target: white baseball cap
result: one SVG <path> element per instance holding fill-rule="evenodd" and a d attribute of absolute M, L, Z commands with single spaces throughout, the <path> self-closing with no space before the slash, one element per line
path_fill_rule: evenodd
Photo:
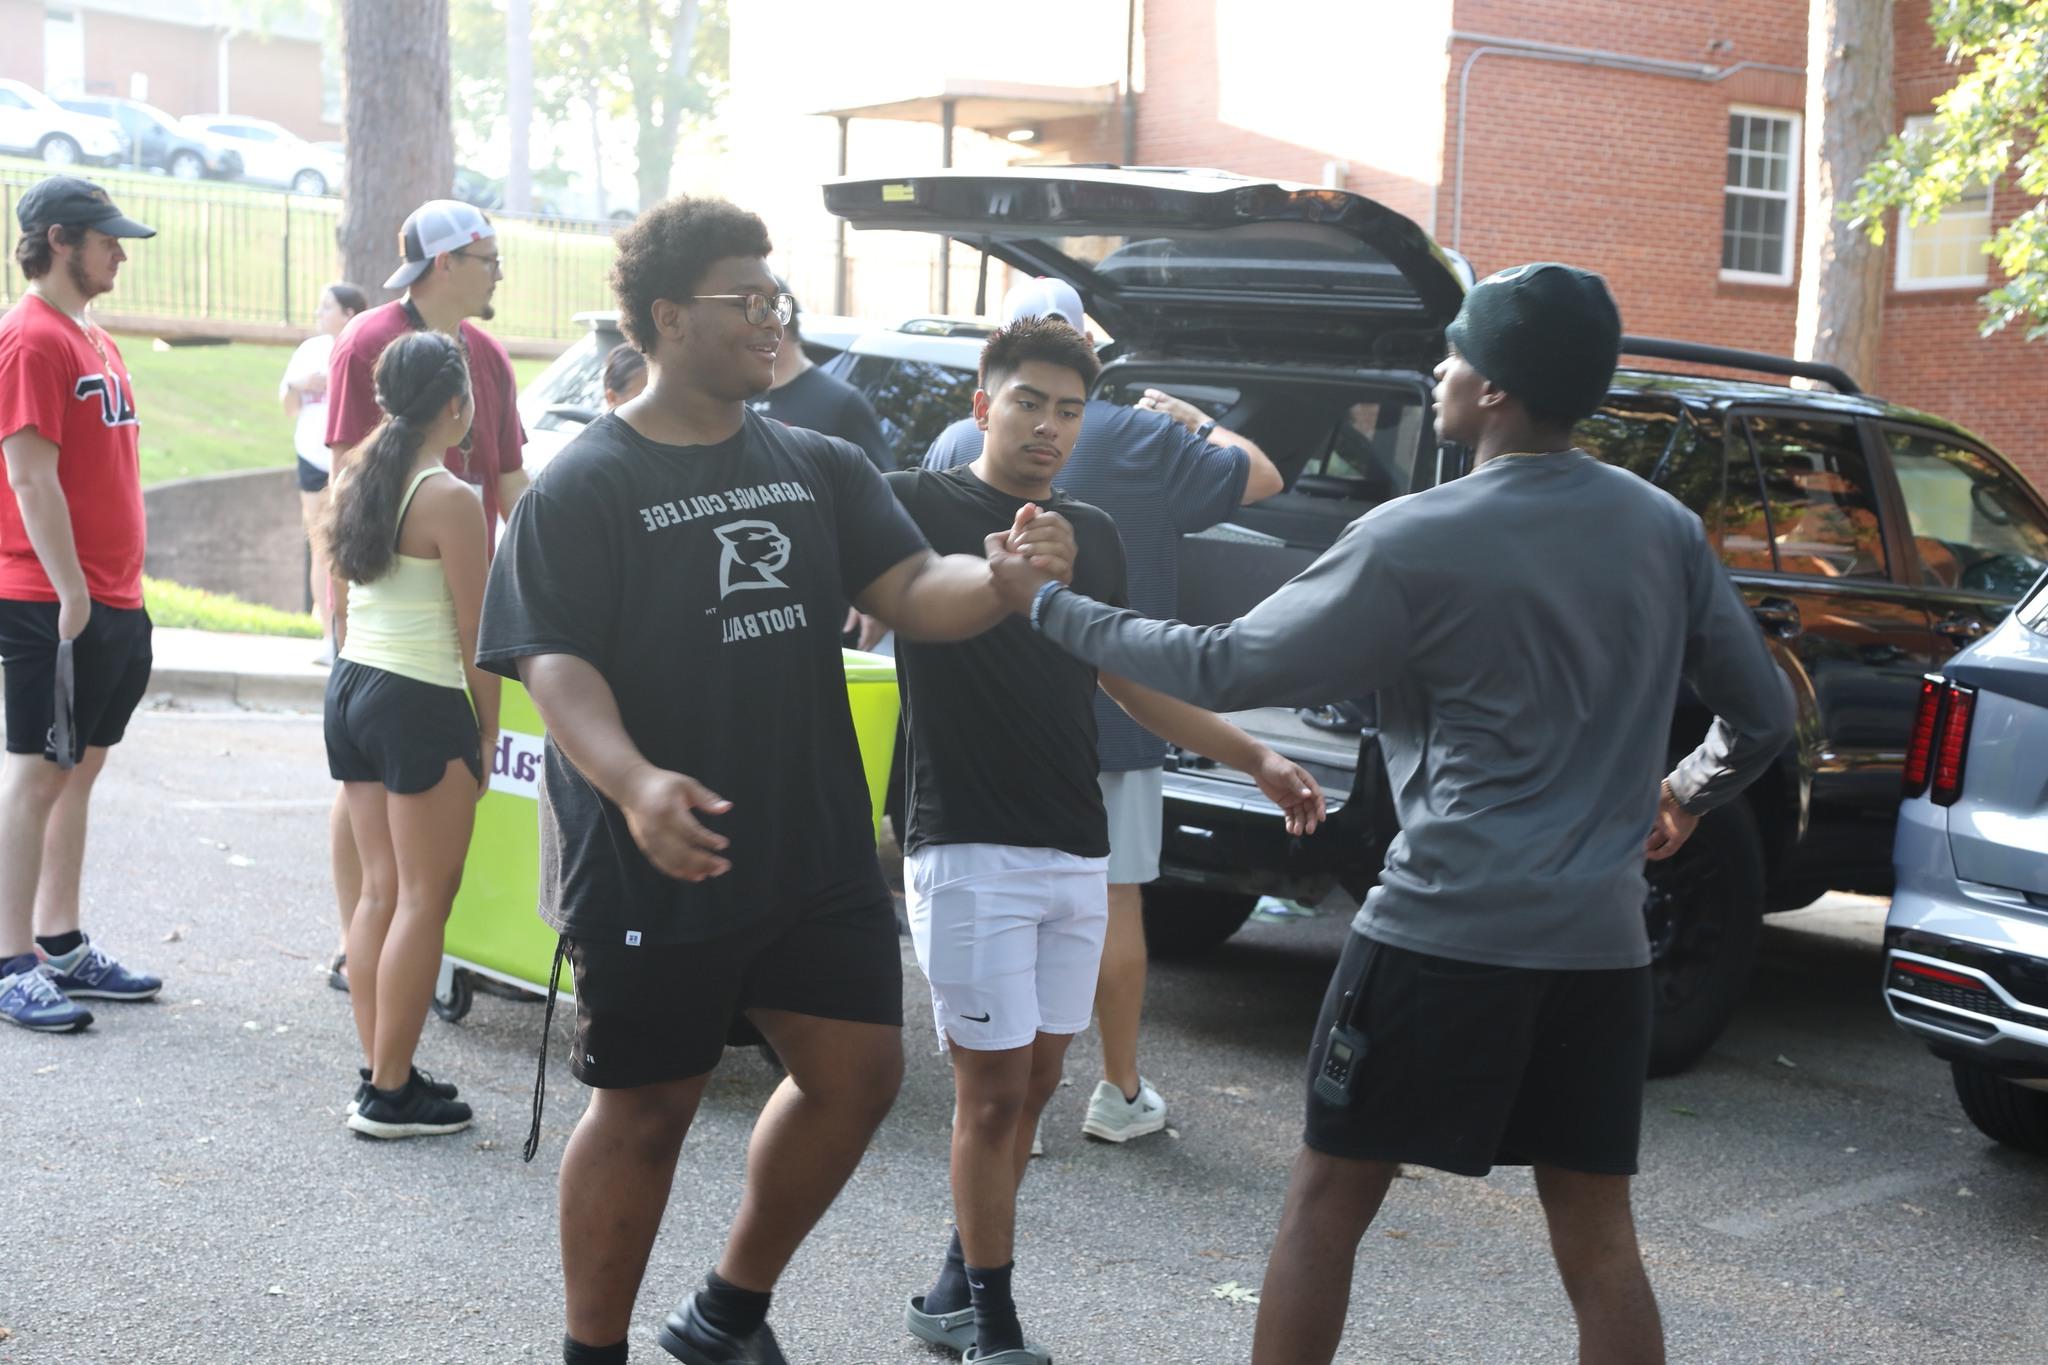
<path fill-rule="evenodd" d="M 1077 331 L 1084 330 L 1084 309 L 1082 301 L 1076 290 L 1065 281 L 1048 277 L 1037 277 L 1018 282 L 1009 289 L 1002 303 L 999 326 L 1006 327 L 1023 318 L 1057 316 Z"/>
<path fill-rule="evenodd" d="M 384 283 L 386 290 L 409 286 L 427 271 L 436 257 L 495 235 L 494 228 L 482 212 L 472 205 L 458 200 L 443 199 L 426 202 L 405 218 L 400 237 L 402 264 Z"/>

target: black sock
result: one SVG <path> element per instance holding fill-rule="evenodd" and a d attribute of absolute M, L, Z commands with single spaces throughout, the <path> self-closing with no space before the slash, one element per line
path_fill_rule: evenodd
<path fill-rule="evenodd" d="M 49 957 L 59 957 L 74 950 L 84 943 L 85 937 L 82 931 L 75 931 L 49 936 L 37 936 L 36 942 Z"/>
<path fill-rule="evenodd" d="M 1012 1297 L 1011 1284 L 1014 1265 L 1013 1261 L 997 1268 L 967 1268 L 966 1273 L 970 1286 L 975 1315 L 977 1354 L 984 1358 L 1004 1351 L 1021 1349 L 1025 1342 Z"/>
<path fill-rule="evenodd" d="M 936 1280 L 924 1297 L 923 1311 L 929 1314 L 953 1313 L 970 1305 L 970 1292 L 960 1239 L 957 1228 L 952 1235 L 943 1265 Z"/>
<path fill-rule="evenodd" d="M 565 1335 L 563 1339 L 562 1352 L 564 1365 L 628 1365 L 629 1338 L 608 1346 L 595 1346 L 587 1345 Z"/>
<path fill-rule="evenodd" d="M 1142 1081 L 1139 1089 L 1124 1095 L 1127 1104 L 1134 1106 L 1138 1103 L 1139 1098 L 1142 1093 Z"/>
<path fill-rule="evenodd" d="M 19 957 L 10 957 L 4 962 L 0 962 L 0 976 L 18 976 L 25 972 L 34 972 L 36 964 L 42 960 L 33 953 L 24 953 Z"/>
<path fill-rule="evenodd" d="M 697 1296 L 697 1310 L 707 1324 L 737 1339 L 743 1340 L 754 1334 L 764 1323 L 770 1306 L 771 1292 L 750 1291 L 724 1281 L 714 1270 L 706 1276 L 706 1289 Z"/>

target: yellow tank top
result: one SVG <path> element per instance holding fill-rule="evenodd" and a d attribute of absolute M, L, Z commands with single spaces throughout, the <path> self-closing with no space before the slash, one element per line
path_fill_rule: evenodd
<path fill-rule="evenodd" d="M 373 582 L 349 584 L 347 630 L 340 658 L 433 685 L 464 689 L 467 684 L 453 602 L 440 559 L 395 554 L 390 569 Z M 437 466 L 417 473 L 402 500 L 394 528 L 401 528 L 413 497 L 426 479 L 446 471 Z"/>

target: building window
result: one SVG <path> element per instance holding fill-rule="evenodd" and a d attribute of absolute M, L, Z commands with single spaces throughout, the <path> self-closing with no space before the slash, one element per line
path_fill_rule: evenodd
<path fill-rule="evenodd" d="M 1901 290 L 1978 287 L 1988 283 L 1988 264 L 1984 248 L 1992 237 L 1992 187 L 1988 182 L 1971 186 L 1933 222 L 1915 225 L 1903 211 L 1899 219 L 1896 276 L 1896 287 Z M 1909 137 L 1925 133 L 1934 122 L 1930 115 L 1907 118 L 1905 132 Z"/>
<path fill-rule="evenodd" d="M 1800 118 L 1788 113 L 1738 108 L 1730 109 L 1724 208 L 1721 277 L 1732 281 L 1789 285 L 1793 279 L 1800 130 Z"/>

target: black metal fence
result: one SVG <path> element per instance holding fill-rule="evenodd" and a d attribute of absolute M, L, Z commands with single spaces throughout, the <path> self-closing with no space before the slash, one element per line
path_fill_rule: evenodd
<path fill-rule="evenodd" d="M 136 244 L 107 309 L 125 314 L 194 321 L 308 325 L 322 289 L 338 278 L 340 200 L 131 172 L 95 170 L 87 173 L 109 190 L 125 213 L 157 229 L 156 237 Z M 583 332 L 572 320 L 575 312 L 612 306 L 605 278 L 613 255 L 610 224 L 493 213 L 505 266 L 491 331 L 502 337 L 570 341 Z M 19 195 L 50 172 L 37 163 L 0 159 L 0 207 L 11 243 Z M 0 284 L 0 305 L 13 303 L 23 284 L 11 260 Z"/>

